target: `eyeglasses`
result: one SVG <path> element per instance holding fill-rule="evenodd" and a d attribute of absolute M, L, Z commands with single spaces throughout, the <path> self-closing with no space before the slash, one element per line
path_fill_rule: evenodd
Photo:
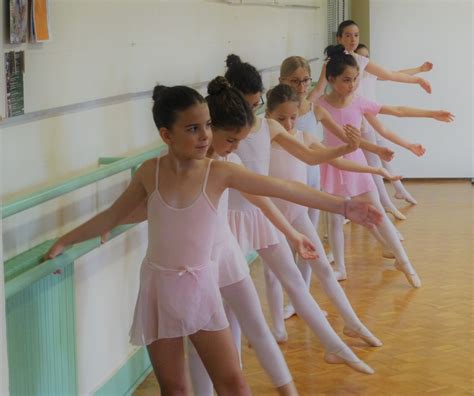
<path fill-rule="evenodd" d="M 289 83 L 293 86 L 298 88 L 301 85 L 305 87 L 306 87 L 310 86 L 312 82 L 312 78 L 306 78 L 302 80 L 295 79 L 289 80 Z"/>
<path fill-rule="evenodd" d="M 252 109 L 254 110 L 258 110 L 262 108 L 265 104 L 263 97 L 264 96 L 260 96 L 260 101 L 256 103 L 252 104 Z"/>

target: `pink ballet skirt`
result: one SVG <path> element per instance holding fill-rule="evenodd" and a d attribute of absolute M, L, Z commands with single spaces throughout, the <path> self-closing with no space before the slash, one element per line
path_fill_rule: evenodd
<path fill-rule="evenodd" d="M 320 164 L 321 172 L 321 184 L 322 190 L 328 193 L 346 197 L 352 197 L 369 192 L 374 191 L 376 187 L 371 174 L 346 171 L 338 169 L 331 165 L 326 163 Z M 356 151 L 342 156 L 345 158 L 361 164 L 367 165 L 366 159 L 361 149 L 357 149 Z"/>
<path fill-rule="evenodd" d="M 227 188 L 221 196 L 217 210 L 218 220 L 218 224 L 214 244 L 212 249 L 211 258 L 217 268 L 215 269 L 219 288 L 231 285 L 241 281 L 249 275 L 248 264 L 242 251 L 228 224 L 228 211 L 229 191 Z M 223 158 L 224 161 L 229 161 L 233 162 L 233 156 L 231 153 L 227 158 Z"/>
<path fill-rule="evenodd" d="M 228 219 L 230 228 L 242 250 L 245 254 L 255 250 L 266 248 L 272 245 L 278 244 L 282 241 L 284 237 L 263 214 L 259 208 L 254 207 L 254 209 L 242 211 L 234 210 L 228 210 Z"/>
<path fill-rule="evenodd" d="M 215 274 L 214 263 L 207 263 L 200 268 L 196 267 L 181 271 L 159 269 L 145 258 L 142 264 L 140 275 L 140 288 L 135 309 L 133 322 L 130 332 L 130 342 L 134 345 L 148 345 L 158 339 L 179 337 L 193 334 L 201 330 L 215 331 L 224 329 L 229 326 L 223 306 Z M 175 298 L 170 298 L 171 294 Z"/>
<path fill-rule="evenodd" d="M 244 254 L 251 252 L 251 251 L 261 249 L 280 243 L 284 238 L 283 234 L 278 230 L 274 226 L 265 216 L 262 211 L 244 198 L 238 190 L 229 189 L 229 199 L 228 222 L 231 230 Z M 255 134 L 261 139 L 258 143 L 262 147 L 268 148 L 268 159 L 264 159 L 252 162 L 253 167 L 258 165 L 256 169 L 250 169 L 253 171 L 260 174 L 268 175 L 270 152 L 271 148 L 267 121 L 263 119 L 262 124 L 264 127 L 260 134 Z M 237 164 L 242 165 L 242 160 L 234 153 L 228 156 L 228 160 Z M 244 143 L 247 143 L 248 138 L 241 142 L 241 148 Z"/>
<path fill-rule="evenodd" d="M 242 251 L 236 239 L 229 228 L 226 230 L 220 230 L 225 234 L 225 240 L 214 247 L 212 257 L 215 266 L 217 266 L 217 275 L 219 288 L 225 287 L 239 282 L 249 276 L 249 271 L 248 264 Z"/>

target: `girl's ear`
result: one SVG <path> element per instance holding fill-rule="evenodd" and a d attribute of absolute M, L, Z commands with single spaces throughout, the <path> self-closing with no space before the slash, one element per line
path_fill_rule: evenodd
<path fill-rule="evenodd" d="M 282 82 L 282 78 L 280 77 L 278 79 L 280 85 Z"/>
<path fill-rule="evenodd" d="M 165 127 L 163 127 L 159 129 L 160 136 L 162 139 L 164 143 L 169 145 L 171 142 L 171 132 Z"/>

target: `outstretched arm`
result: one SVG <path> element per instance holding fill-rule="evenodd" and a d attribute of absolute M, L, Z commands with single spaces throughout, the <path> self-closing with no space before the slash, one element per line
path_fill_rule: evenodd
<path fill-rule="evenodd" d="M 309 239 L 304 235 L 295 230 L 286 218 L 276 206 L 269 197 L 258 196 L 242 193 L 243 196 L 254 205 L 260 208 L 265 215 L 272 223 L 279 230 L 283 233 L 290 243 L 298 252 L 301 257 L 305 259 L 314 259 L 318 257 L 314 252 L 315 248 Z"/>
<path fill-rule="evenodd" d="M 62 253 L 67 246 L 87 240 L 105 234 L 121 223 L 126 218 L 128 213 L 130 213 L 141 204 L 141 202 L 146 201 L 147 193 L 142 182 L 143 167 L 150 166 L 149 161 L 137 171 L 128 187 L 112 205 L 111 207 L 100 213 L 88 221 L 62 236 L 58 240 L 45 255 L 45 259 L 51 259 Z"/>
<path fill-rule="evenodd" d="M 370 227 L 380 222 L 382 215 L 374 207 L 367 203 L 360 205 L 354 201 L 346 201 L 344 198 L 332 195 L 313 189 L 302 183 L 265 176 L 253 173 L 240 166 L 229 163 L 220 162 L 214 165 L 221 180 L 222 187 L 232 188 L 249 194 L 266 196 L 279 198 L 305 206 L 343 215 L 357 223 Z"/>
<path fill-rule="evenodd" d="M 295 157 L 309 165 L 316 165 L 356 150 L 358 148 L 360 136 L 360 132 L 354 128 L 347 128 L 347 144 L 336 147 L 326 148 L 312 148 L 305 145 L 286 131 L 278 122 L 268 119 L 272 140 L 279 144 L 283 148 Z"/>
<path fill-rule="evenodd" d="M 411 143 L 407 141 L 394 132 L 386 128 L 378 119 L 375 115 L 368 113 L 364 115 L 367 120 L 379 134 L 393 143 L 398 145 L 414 153 L 415 155 L 420 156 L 424 155 L 426 150 L 421 144 Z"/>
<path fill-rule="evenodd" d="M 416 84 L 420 85 L 427 93 L 431 93 L 431 86 L 429 82 L 420 77 L 395 71 L 390 71 L 375 63 L 370 60 L 366 67 L 366 71 L 376 76 L 382 80 L 387 80 L 396 82 Z"/>
<path fill-rule="evenodd" d="M 327 110 L 317 104 L 314 111 L 317 119 L 328 129 L 336 136 L 343 141 L 347 143 L 348 139 L 346 131 L 354 127 L 350 126 L 345 126 L 343 127 L 336 123 L 332 117 Z M 394 152 L 388 148 L 376 145 L 365 139 L 360 139 L 360 147 L 365 150 L 372 152 L 376 154 L 383 160 L 387 162 L 393 160 Z"/>
<path fill-rule="evenodd" d="M 383 105 L 380 110 L 380 114 L 384 114 L 399 117 L 405 117 L 428 118 L 432 118 L 444 122 L 450 122 L 454 121 L 454 115 L 448 111 L 442 110 L 434 110 L 420 109 L 411 107 L 399 106 L 389 106 Z"/>
<path fill-rule="evenodd" d="M 342 170 L 361 173 L 369 173 L 379 175 L 391 181 L 396 181 L 401 179 L 401 176 L 395 176 L 391 174 L 384 168 L 378 168 L 367 165 L 363 165 L 353 161 L 340 157 L 327 162 L 337 168 Z M 309 144 L 313 146 L 325 146 L 311 135 L 307 133 L 304 133 L 305 143 Z"/>
<path fill-rule="evenodd" d="M 427 72 L 433 69 L 433 65 L 431 62 L 427 61 L 428 62 L 425 62 L 420 66 L 412 68 L 404 69 L 397 71 L 400 73 L 411 75 L 415 75 L 423 72 Z M 377 79 L 380 80 L 384 81 L 384 79 L 380 78 Z"/>
<path fill-rule="evenodd" d="M 308 100 L 316 104 L 318 99 L 324 94 L 327 85 L 326 72 L 326 62 L 324 62 L 321 71 L 319 78 L 315 85 L 315 86 L 308 96 Z"/>

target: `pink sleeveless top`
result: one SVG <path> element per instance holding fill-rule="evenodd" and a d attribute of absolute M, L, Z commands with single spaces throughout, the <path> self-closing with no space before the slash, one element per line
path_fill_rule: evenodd
<path fill-rule="evenodd" d="M 373 175 L 340 170 L 324 162 L 321 166 L 321 186 L 324 191 L 333 194 L 351 197 L 375 190 L 375 186 L 372 176 Z M 380 105 L 355 94 L 350 105 L 343 108 L 337 108 L 329 104 L 324 97 L 319 99 L 319 105 L 327 110 L 339 125 L 349 124 L 360 129 L 364 113 L 368 113 L 377 114 L 380 110 Z M 329 147 L 333 147 L 345 144 L 338 137 L 324 127 L 324 144 Z M 367 162 L 361 149 L 358 149 L 351 153 L 344 155 L 344 158 L 351 160 L 360 164 L 367 165 Z"/>
<path fill-rule="evenodd" d="M 159 191 L 159 168 L 160 162 L 158 158 L 156 173 L 156 188 L 148 200 L 148 236 L 149 240 L 147 253 L 142 266 L 140 288 L 131 335 L 131 342 L 141 345 L 150 343 L 157 339 L 178 337 L 192 334 L 200 330 L 220 330 L 228 326 L 219 291 L 214 267 L 211 263 L 211 250 L 213 245 L 217 223 L 217 212 L 206 193 L 207 182 L 212 160 L 209 161 L 200 192 L 192 204 L 184 208 L 175 208 L 166 203 Z"/>
<path fill-rule="evenodd" d="M 297 182 L 306 183 L 307 179 L 307 172 L 308 166 L 304 163 L 289 153 L 276 143 L 272 143 L 271 156 L 269 175 L 274 177 L 286 180 L 299 181 Z M 307 213 L 308 209 L 306 207 L 277 198 L 272 198 L 272 200 L 290 222 L 290 223 L 297 219 L 301 215 Z M 301 142 L 304 143 L 304 133 L 298 129 L 294 137 Z"/>

